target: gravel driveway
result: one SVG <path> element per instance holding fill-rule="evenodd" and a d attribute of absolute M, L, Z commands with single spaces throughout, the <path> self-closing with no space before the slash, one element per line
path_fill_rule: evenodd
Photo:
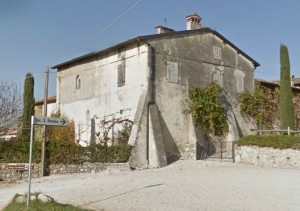
<path fill-rule="evenodd" d="M 219 210 L 293 210 L 300 210 L 300 169 L 289 169 L 262 167 L 242 164 L 234 164 L 229 162 L 211 161 L 202 161 L 182 160 L 160 169 L 139 170 L 133 171 L 124 167 L 118 167 L 110 168 L 103 172 L 87 174 L 57 175 L 32 180 L 32 192 L 42 192 L 55 198 L 56 202 L 67 203 L 95 210 Z M 28 186 L 27 181 L 6 185 L 0 183 L 0 210 L 15 193 L 26 193 Z"/>

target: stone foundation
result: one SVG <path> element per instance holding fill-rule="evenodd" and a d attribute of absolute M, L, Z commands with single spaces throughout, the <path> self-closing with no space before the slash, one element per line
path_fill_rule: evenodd
<path fill-rule="evenodd" d="M 196 145 L 194 144 L 186 144 L 184 150 L 180 159 L 185 160 L 195 160 L 197 159 L 196 155 L 197 157 L 196 150 Z"/>
<path fill-rule="evenodd" d="M 127 166 L 127 163 L 113 163 L 109 164 L 103 163 L 84 163 L 82 164 L 72 164 L 66 165 L 62 164 L 52 165 L 50 167 L 50 175 L 57 174 L 62 174 L 83 173 L 93 173 L 100 172 L 106 169 L 110 166 Z M 19 170 L 9 169 L 9 163 L 0 163 L 0 182 L 2 181 L 6 181 L 11 182 L 23 179 L 24 178 L 28 178 L 28 175 L 29 171 L 27 170 Z M 32 178 L 36 178 L 40 177 L 40 173 L 41 165 L 39 164 L 33 164 L 32 173 Z"/>
<path fill-rule="evenodd" d="M 264 147 L 250 146 L 236 146 L 235 155 L 235 162 L 240 163 L 248 163 L 256 165 L 266 166 L 279 167 L 285 167 L 300 168 L 300 151 L 297 150 L 287 149 L 282 150 L 278 149 Z"/>

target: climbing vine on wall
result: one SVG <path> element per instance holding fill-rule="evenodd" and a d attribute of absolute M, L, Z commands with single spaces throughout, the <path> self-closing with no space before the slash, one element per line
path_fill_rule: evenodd
<path fill-rule="evenodd" d="M 187 112 L 191 114 L 194 122 L 196 126 L 206 130 L 208 132 L 213 133 L 216 135 L 222 135 L 228 131 L 227 118 L 224 105 L 221 101 L 221 97 L 222 93 L 220 88 L 217 84 L 213 83 L 207 87 L 203 89 L 195 87 L 190 88 L 189 91 L 188 107 Z"/>
<path fill-rule="evenodd" d="M 120 117 L 118 118 L 108 119 L 104 118 L 104 119 L 100 121 L 100 127 L 102 132 L 100 134 L 100 132 L 96 134 L 98 141 L 101 145 L 108 146 L 106 145 L 119 146 L 127 146 L 133 123 L 133 121 L 127 118 Z M 116 126 L 120 126 L 118 128 L 116 131 Z"/>
<path fill-rule="evenodd" d="M 258 125 L 262 129 L 271 129 L 279 127 L 279 92 L 279 88 L 270 88 L 260 85 L 256 85 L 253 94 L 247 92 L 239 94 L 238 98 L 239 100 L 242 115 L 245 116 L 250 117 L 256 120 Z"/>

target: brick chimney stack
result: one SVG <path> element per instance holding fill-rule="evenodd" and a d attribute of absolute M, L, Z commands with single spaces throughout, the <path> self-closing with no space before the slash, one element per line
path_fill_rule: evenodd
<path fill-rule="evenodd" d="M 202 18 L 197 14 L 195 13 L 192 15 L 186 16 L 187 31 L 188 30 L 200 29 L 202 26 L 201 27 L 201 22 Z"/>

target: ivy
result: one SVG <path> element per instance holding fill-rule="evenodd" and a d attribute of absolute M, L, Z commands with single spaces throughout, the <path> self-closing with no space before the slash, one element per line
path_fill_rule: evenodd
<path fill-rule="evenodd" d="M 216 135 L 222 135 L 228 131 L 227 117 L 225 112 L 225 108 L 221 100 L 221 89 L 217 84 L 213 83 L 207 87 L 203 89 L 195 87 L 190 88 L 189 91 L 188 107 L 187 112 L 191 114 L 193 119 L 196 126 L 204 129 L 208 132 L 213 133 Z"/>
<path fill-rule="evenodd" d="M 265 129 L 269 129 L 273 128 L 274 124 L 279 121 L 279 112 L 278 108 L 279 102 L 279 88 L 272 89 L 262 86 L 256 86 L 252 95 L 249 92 L 241 93 L 238 97 L 240 105 L 241 113 L 243 116 L 250 117 L 256 120 L 259 125 Z"/>

